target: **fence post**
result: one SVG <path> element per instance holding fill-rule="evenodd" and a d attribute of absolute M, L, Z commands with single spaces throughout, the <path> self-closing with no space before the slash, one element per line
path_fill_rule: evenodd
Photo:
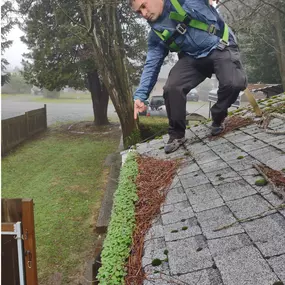
<path fill-rule="evenodd" d="M 34 214 L 33 199 L 22 199 L 22 226 L 24 242 L 25 259 L 26 285 L 38 285 L 37 270 L 36 250 L 36 246 L 34 224 Z"/>
<path fill-rule="evenodd" d="M 26 123 L 26 138 L 29 138 L 29 116 L 28 112 L 25 112 L 25 117 L 26 121 L 25 119 Z"/>
<path fill-rule="evenodd" d="M 45 103 L 44 105 L 45 119 L 45 129 L 47 129 L 47 108 Z"/>

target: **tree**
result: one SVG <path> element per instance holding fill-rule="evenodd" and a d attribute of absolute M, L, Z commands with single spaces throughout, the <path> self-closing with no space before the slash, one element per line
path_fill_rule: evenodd
<path fill-rule="evenodd" d="M 122 27 L 120 24 L 118 13 L 118 8 L 122 5 L 116 0 L 109 2 L 100 2 L 96 0 L 87 1 L 83 0 L 79 0 L 79 6 L 84 17 L 85 27 L 87 32 L 92 34 L 92 51 L 97 61 L 98 70 L 102 77 L 104 83 L 110 92 L 110 96 L 120 120 L 123 134 L 124 145 L 127 146 L 137 140 L 138 128 L 133 115 L 133 104 L 131 90 L 131 86 L 126 62 L 127 60 L 122 33 Z"/>
<path fill-rule="evenodd" d="M 2 86 L 1 91 L 2 93 L 7 94 L 30 94 L 32 86 L 26 83 L 20 71 L 18 70 L 16 70 L 10 73 L 10 80 Z"/>
<path fill-rule="evenodd" d="M 7 39 L 7 37 L 9 33 L 13 27 L 16 22 L 12 17 L 11 15 L 14 10 L 12 1 L 3 1 L 1 7 L 1 54 L 3 57 L 3 55 L 8 48 L 12 45 L 12 41 Z M 9 63 L 6 59 L 2 57 L 1 59 L 1 83 L 2 87 L 5 83 L 8 83 L 10 78 L 10 74 L 6 72 L 7 68 L 7 66 Z"/>
<path fill-rule="evenodd" d="M 256 81 L 262 81 L 267 83 L 281 82 L 285 91 L 285 0 L 279 0 L 271 1 L 263 0 L 259 1 L 255 0 L 248 2 L 241 0 L 226 0 L 220 4 L 220 10 L 226 20 L 238 35 L 250 79 Z"/>
<path fill-rule="evenodd" d="M 89 51 L 89 36 L 82 36 L 82 32 L 79 27 L 74 25 L 61 9 L 54 1 L 48 1 L 36 2 L 28 8 L 28 12 L 23 30 L 27 34 L 22 39 L 27 45 L 31 52 L 24 55 L 26 59 L 23 63 L 24 67 L 24 76 L 27 81 L 36 86 L 43 87 L 51 91 L 58 91 L 66 86 L 82 90 L 87 88 L 91 93 L 94 115 L 94 121 L 95 125 L 101 125 L 108 124 L 107 111 L 109 96 L 107 91 L 99 77 L 95 63 L 95 59 Z M 20 12 L 27 10 L 26 1 L 20 1 Z M 71 4 L 68 13 L 77 13 Z"/>
<path fill-rule="evenodd" d="M 25 76 L 32 84 L 42 86 L 51 89 L 58 88 L 68 85 L 80 89 L 86 87 L 93 90 L 93 104 L 97 105 L 99 110 L 103 112 L 102 104 L 102 100 L 108 96 L 100 96 L 97 94 L 111 93 L 110 85 L 106 86 L 106 80 L 104 80 L 105 71 L 101 68 L 100 59 L 94 49 L 94 34 L 87 29 L 90 23 L 86 20 L 83 7 L 78 5 L 78 1 L 56 1 L 48 0 L 41 3 L 35 3 L 29 8 L 29 12 L 24 30 L 26 33 L 25 41 L 32 52 L 26 55 L 25 70 Z M 126 88 L 129 89 L 138 82 L 146 53 L 147 34 L 145 30 L 130 11 L 127 3 L 116 6 L 116 12 L 121 35 L 120 57 L 124 56 L 123 63 L 124 66 L 132 75 L 128 81 L 128 73 L 122 74 L 123 80 L 127 82 Z M 120 119 L 123 131 L 124 137 L 128 136 L 123 125 L 129 124 L 133 119 L 132 103 L 118 105 L 118 98 L 114 104 L 113 97 L 112 100 Z M 120 91 L 123 97 L 127 95 L 129 103 L 133 100 L 129 91 L 125 92 Z M 26 5 L 30 3 L 22 0 L 21 8 L 26 10 Z M 125 121 L 126 112 L 126 108 L 130 108 L 127 114 L 132 117 Z M 118 90 L 122 89 L 116 81 L 117 86 L 114 87 Z M 117 57 L 115 60 L 108 58 L 109 61 L 117 62 Z M 94 13 L 92 17 L 95 17 L 96 9 L 94 8 Z M 109 100 L 105 100 L 106 106 Z M 103 22 L 99 25 L 104 26 Z M 107 107 L 105 110 L 107 115 Z"/>

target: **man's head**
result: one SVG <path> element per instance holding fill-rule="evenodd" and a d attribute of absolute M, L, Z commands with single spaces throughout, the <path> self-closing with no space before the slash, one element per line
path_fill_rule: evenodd
<path fill-rule="evenodd" d="M 130 0 L 130 1 L 132 8 L 135 12 L 139 14 L 147 20 L 151 22 L 153 22 L 157 20 L 158 18 L 162 13 L 164 4 L 164 0 Z"/>

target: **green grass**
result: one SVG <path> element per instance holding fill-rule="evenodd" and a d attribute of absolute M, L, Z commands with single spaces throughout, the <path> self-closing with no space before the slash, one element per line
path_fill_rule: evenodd
<path fill-rule="evenodd" d="M 91 103 L 91 97 L 90 93 L 77 94 L 69 93 L 63 93 L 63 91 L 60 95 L 59 99 L 45 98 L 41 96 L 34 96 L 31 100 L 35 102 L 50 103 Z"/>
<path fill-rule="evenodd" d="M 27 99 L 30 101 L 44 103 L 91 103 L 91 94 L 89 93 L 75 94 L 77 93 L 65 93 L 61 92 L 59 97 L 58 99 L 46 98 L 42 96 L 34 96 L 30 94 L 1 94 L 1 98 L 5 99 L 8 98 L 15 98 L 20 100 L 23 98 Z"/>
<path fill-rule="evenodd" d="M 28 94 L 1 94 L 0 97 L 1 95 L 1 99 L 11 99 L 9 98 L 19 99 L 28 97 L 32 97 L 32 95 Z"/>
<path fill-rule="evenodd" d="M 6 96 L 4 97 L 8 97 L 23 96 L 31 96 L 31 94 L 1 94 L 1 97 Z"/>
<path fill-rule="evenodd" d="M 119 140 L 113 139 L 107 139 L 95 140 L 95 136 L 74 136 L 50 130 L 48 133 L 32 141 L 26 143 L 8 156 L 2 159 L 2 198 L 33 198 L 35 206 L 35 225 L 37 252 L 38 272 L 40 284 L 48 285 L 48 277 L 57 272 L 61 273 L 63 277 L 63 284 L 67 284 L 71 277 L 78 276 L 86 259 L 91 258 L 94 250 L 93 246 L 96 238 L 93 231 L 107 176 L 109 170 L 103 166 L 106 156 L 116 150 Z"/>

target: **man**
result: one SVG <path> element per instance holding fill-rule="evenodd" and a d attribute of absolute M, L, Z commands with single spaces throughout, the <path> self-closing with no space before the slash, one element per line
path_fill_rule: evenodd
<path fill-rule="evenodd" d="M 241 63 L 239 51 L 234 34 L 226 24 L 213 6 L 209 4 L 208 0 L 130 0 L 133 10 L 147 20 L 151 28 L 149 36 L 147 57 L 139 86 L 134 95 L 135 115 L 145 109 L 144 101 L 148 99 L 149 95 L 155 84 L 162 64 L 169 51 L 177 51 L 179 59 L 170 72 L 164 90 L 164 95 L 169 123 L 169 140 L 164 149 L 167 154 L 176 150 L 185 142 L 186 116 L 186 96 L 188 92 L 214 73 L 219 81 L 218 100 L 211 109 L 213 121 L 211 131 L 212 135 L 218 135 L 224 130 L 223 122 L 227 115 L 227 110 L 236 100 L 240 92 L 247 87 L 247 78 Z"/>

